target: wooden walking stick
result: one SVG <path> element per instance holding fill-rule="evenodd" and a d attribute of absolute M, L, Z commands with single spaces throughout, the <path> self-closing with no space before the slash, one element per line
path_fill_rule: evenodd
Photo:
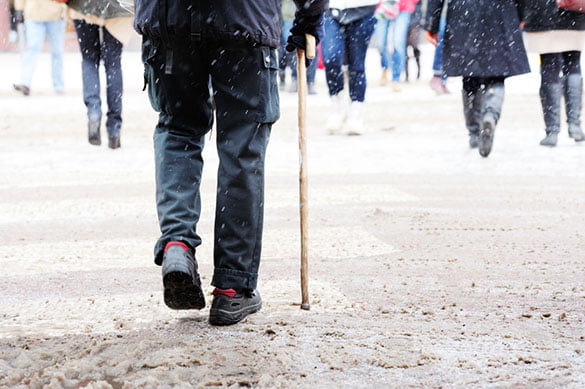
<path fill-rule="evenodd" d="M 302 298 L 301 309 L 306 310 L 310 309 L 308 286 L 308 181 L 306 131 L 307 131 L 306 120 L 306 100 L 307 92 L 306 69 L 305 57 L 312 60 L 315 56 L 315 37 L 306 33 L 306 50 L 297 49 L 298 113 L 299 137 L 300 164 L 299 181 L 300 203 L 301 260 L 301 288 Z"/>

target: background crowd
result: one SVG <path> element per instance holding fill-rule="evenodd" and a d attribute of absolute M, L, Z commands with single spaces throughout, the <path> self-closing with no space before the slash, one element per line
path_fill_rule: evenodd
<path fill-rule="evenodd" d="M 30 96 L 33 75 L 39 55 L 42 49 L 46 37 L 49 41 L 51 53 L 53 86 L 56 93 L 64 93 L 63 66 L 64 39 L 67 20 L 72 22 L 77 35 L 82 61 L 83 100 L 87 110 L 88 142 L 93 145 L 101 145 L 102 102 L 101 97 L 100 62 L 104 65 L 106 77 L 105 86 L 107 99 L 106 128 L 108 136 L 108 147 L 115 150 L 121 146 L 120 133 L 122 122 L 122 107 L 123 85 L 121 58 L 124 43 L 130 38 L 132 30 L 132 17 L 130 13 L 118 6 L 112 5 L 103 10 L 95 7 L 97 3 L 85 0 L 15 0 L 13 18 L 16 25 L 24 24 L 26 44 L 22 57 L 20 80 L 12 87 L 25 96 Z"/>
<path fill-rule="evenodd" d="M 463 116 L 469 137 L 469 147 L 477 148 L 484 158 L 490 153 L 504 100 L 506 77 L 530 72 L 526 52 L 540 55 L 540 93 L 545 133 L 540 145 L 555 146 L 561 129 L 561 104 L 565 106 L 569 136 L 577 142 L 585 140 L 580 123 L 582 99 L 581 51 L 585 42 L 585 14 L 559 8 L 555 0 L 507 0 L 496 2 L 485 0 L 476 1 L 456 0 L 330 0 L 324 19 L 324 36 L 318 48 L 319 57 L 306 69 L 309 95 L 317 94 L 316 76 L 318 67 L 324 70 L 331 107 L 326 127 L 330 134 L 360 135 L 365 131 L 364 107 L 368 82 L 365 61 L 367 50 L 374 46 L 380 55 L 381 77 L 378 82 L 381 86 L 390 85 L 389 92 L 399 92 L 409 76 L 407 62 L 412 56 L 420 66 L 418 45 L 425 28 L 428 41 L 436 45 L 432 67 L 433 75 L 429 86 L 438 94 L 449 93 L 446 84 L 447 77 L 462 77 Z M 105 84 L 107 107 L 105 122 L 109 147 L 115 149 L 121 145 L 123 79 L 120 59 L 131 32 L 132 16 L 120 7 L 110 7 L 107 15 L 100 15 L 86 6 L 94 2 L 82 0 L 30 0 L 14 0 L 12 13 L 14 26 L 23 25 L 27 44 L 22 53 L 21 73 L 13 88 L 26 96 L 30 95 L 35 65 L 46 38 L 50 46 L 53 86 L 57 94 L 64 92 L 63 61 L 64 32 L 67 20 L 73 21 L 82 57 L 83 100 L 87 110 L 87 130 L 89 144 L 101 145 L 102 102 L 100 96 L 100 62 L 104 65 L 106 76 Z M 296 55 L 285 50 L 286 40 L 292 27 L 295 11 L 294 0 L 282 0 L 282 33 L 279 51 L 278 72 L 281 91 L 297 93 Z"/>

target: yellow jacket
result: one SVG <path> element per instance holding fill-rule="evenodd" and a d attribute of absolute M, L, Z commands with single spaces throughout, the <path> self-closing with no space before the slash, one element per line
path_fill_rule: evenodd
<path fill-rule="evenodd" d="M 15 0 L 14 6 L 15 10 L 24 11 L 24 16 L 25 20 L 31 20 L 39 22 L 54 21 L 58 20 L 64 17 L 65 5 L 51 0 Z"/>

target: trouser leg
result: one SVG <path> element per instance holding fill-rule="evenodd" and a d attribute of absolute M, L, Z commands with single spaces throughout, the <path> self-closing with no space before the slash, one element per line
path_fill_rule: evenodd
<path fill-rule="evenodd" d="M 103 41 L 102 48 L 103 58 L 106 76 L 106 92 L 108 108 L 107 115 L 106 126 L 109 137 L 114 137 L 119 135 L 122 122 L 122 108 L 123 80 L 121 62 L 121 57 L 123 44 L 119 41 L 104 28 L 103 31 Z"/>
<path fill-rule="evenodd" d="M 51 57 L 52 78 L 54 90 L 58 92 L 64 92 L 63 65 L 64 41 L 65 25 L 66 23 L 64 19 L 60 20 L 51 22 L 47 22 L 47 27 L 49 42 L 50 43 Z"/>
<path fill-rule="evenodd" d="M 193 249 L 202 243 L 196 229 L 200 214 L 200 186 L 203 161 L 201 154 L 204 144 L 204 135 L 210 130 L 212 122 L 212 108 L 208 87 L 209 75 L 206 63 L 206 51 L 199 46 L 189 45 L 173 47 L 173 65 L 171 74 L 167 74 L 165 63 L 168 46 L 160 42 L 155 42 L 146 38 L 143 43 L 142 52 L 150 100 L 153 107 L 160 114 L 154 135 L 155 168 L 156 182 L 156 201 L 161 235 L 155 246 L 155 262 L 160 265 L 162 261 L 164 247 L 170 241 L 182 241 Z"/>
<path fill-rule="evenodd" d="M 101 108 L 100 87 L 99 65 L 101 57 L 101 48 L 99 32 L 100 27 L 96 25 L 90 24 L 82 20 L 75 20 L 74 23 L 79 43 L 82 60 L 82 79 L 84 103 L 87 109 L 88 117 L 90 121 L 97 121 L 101 120 L 102 112 Z"/>
<path fill-rule="evenodd" d="M 344 35 L 344 29 L 337 21 L 325 15 L 324 24 L 325 34 L 323 38 L 322 45 L 323 60 L 325 67 L 326 79 L 330 97 L 339 94 L 344 88 L 344 76 L 342 67 L 345 52 Z"/>
<path fill-rule="evenodd" d="M 22 56 L 21 73 L 20 83 L 25 86 L 30 88 L 31 86 L 33 75 L 39 55 L 41 52 L 45 37 L 45 26 L 43 22 L 39 22 L 28 20 L 25 23 L 25 31 L 27 43 L 27 47 Z"/>
<path fill-rule="evenodd" d="M 400 81 L 401 74 L 404 70 L 406 59 L 406 52 L 408 29 L 412 12 L 401 11 L 395 20 L 394 29 L 393 44 L 394 48 L 392 56 L 392 80 L 396 82 Z"/>
<path fill-rule="evenodd" d="M 265 47 L 247 47 L 231 48 L 218 48 L 212 61 L 211 74 L 217 109 L 217 145 L 219 160 L 215 224 L 214 259 L 214 273 L 212 284 L 221 289 L 256 289 L 262 242 L 264 203 L 264 168 L 266 149 L 272 124 L 279 116 L 276 51 Z"/>
<path fill-rule="evenodd" d="M 347 51 L 348 68 L 349 76 L 349 92 L 351 101 L 363 102 L 365 98 L 366 86 L 367 85 L 365 67 L 365 60 L 369 41 L 371 36 L 374 31 L 376 20 L 373 16 L 368 16 L 347 26 L 344 33 Z"/>

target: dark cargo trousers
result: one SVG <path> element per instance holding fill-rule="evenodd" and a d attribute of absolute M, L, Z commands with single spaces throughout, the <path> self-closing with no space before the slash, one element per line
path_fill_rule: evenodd
<path fill-rule="evenodd" d="M 214 237 L 214 271 L 212 285 L 224 289 L 252 289 L 256 287 L 261 250 L 263 223 L 265 154 L 272 123 L 279 118 L 279 105 L 277 85 L 277 60 L 275 50 L 267 47 L 250 45 L 245 43 L 222 44 L 206 42 L 189 42 L 171 45 L 144 37 L 142 52 L 145 68 L 145 77 L 152 106 L 160 114 L 154 135 L 157 210 L 162 235 L 155 246 L 155 263 L 162 264 L 164 246 L 170 241 L 181 241 L 194 248 L 202 243 L 196 229 L 201 210 L 200 187 L 203 164 L 202 153 L 205 135 L 211 128 L 213 121 L 213 109 L 209 91 L 209 81 L 212 85 L 217 125 L 216 143 L 219 158 Z"/>

